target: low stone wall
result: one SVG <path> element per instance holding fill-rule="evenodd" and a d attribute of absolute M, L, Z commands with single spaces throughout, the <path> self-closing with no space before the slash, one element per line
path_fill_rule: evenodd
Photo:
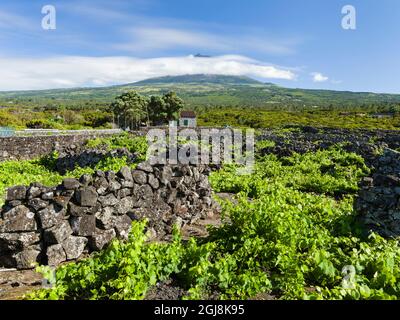
<path fill-rule="evenodd" d="M 261 154 L 273 153 L 279 156 L 288 156 L 294 153 L 303 153 L 326 149 L 336 144 L 343 144 L 342 148 L 349 152 L 353 152 L 363 157 L 367 165 L 371 170 L 371 176 L 363 178 L 360 182 L 360 190 L 355 200 L 354 207 L 359 221 L 362 225 L 366 234 L 373 231 L 387 238 L 400 236 L 400 153 L 392 149 L 400 149 L 400 136 L 399 131 L 383 130 L 358 130 L 308 127 L 293 127 L 291 131 L 285 132 L 284 134 L 270 130 L 264 130 L 262 134 L 258 136 L 258 141 L 267 140 L 275 142 L 262 150 Z M 379 154 L 384 150 L 383 154 Z"/>
<path fill-rule="evenodd" d="M 108 150 L 108 148 L 100 148 L 102 147 L 91 148 L 81 145 L 80 146 L 74 145 L 70 145 L 72 146 L 63 147 L 56 150 L 58 153 L 58 157 L 55 163 L 55 170 L 64 175 L 68 171 L 74 170 L 74 168 L 79 167 L 83 168 L 88 167 L 93 167 L 97 164 L 103 159 L 109 157 L 116 158 L 120 158 L 125 157 L 127 161 L 127 165 L 131 164 L 135 162 L 137 158 L 137 154 L 129 152 L 126 148 L 121 148 L 112 150 Z"/>
<path fill-rule="evenodd" d="M 21 137 L 17 136 L 13 137 L 0 137 L 0 161 L 11 160 L 28 160 L 47 155 L 54 150 L 63 148 L 69 146 L 80 146 L 85 144 L 90 139 L 98 137 L 113 135 L 114 133 L 107 134 L 103 130 L 98 133 L 80 134 L 60 135 L 38 136 L 31 136 Z"/>
<path fill-rule="evenodd" d="M 376 159 L 372 176 L 363 178 L 360 184 L 360 191 L 355 204 L 355 208 L 359 215 L 360 220 L 367 230 L 371 230 L 385 237 L 396 237 L 400 236 L 400 153 L 394 150 L 386 149 L 382 155 Z"/>
<path fill-rule="evenodd" d="M 134 171 L 125 166 L 118 173 L 97 171 L 93 176 L 84 175 L 79 179 L 66 179 L 58 186 L 49 188 L 33 182 L 30 186 L 16 186 L 8 189 L 6 203 L 1 210 L 0 229 L 0 267 L 14 267 L 20 269 L 31 268 L 33 263 L 56 265 L 62 262 L 76 259 L 87 253 L 101 250 L 114 238 L 127 239 L 132 220 L 145 218 L 149 220 L 148 231 L 153 237 L 162 238 L 171 232 L 174 223 L 181 227 L 186 224 L 190 224 L 214 211 L 215 205 L 211 197 L 211 190 L 207 176 L 210 170 L 208 167 L 187 165 L 174 166 L 166 165 L 151 166 L 147 163 L 141 163 Z"/>
<path fill-rule="evenodd" d="M 336 144 L 342 144 L 345 151 L 349 152 L 353 152 L 363 157 L 367 165 L 373 167 L 376 157 L 377 152 L 385 148 L 396 149 L 400 148 L 400 136 L 399 131 L 389 130 L 375 130 L 353 129 L 327 128 L 320 128 L 305 126 L 295 126 L 287 128 L 292 130 L 284 133 L 266 129 L 257 137 L 257 141 L 268 140 L 274 142 L 273 146 L 264 148 L 261 152 L 263 154 L 273 153 L 279 156 L 289 156 L 294 152 L 302 154 L 308 152 L 313 152 L 326 149 Z"/>
<path fill-rule="evenodd" d="M 37 135 L 33 134 L 36 130 L 31 131 L 32 136 L 22 136 L 0 137 L 0 161 L 13 160 L 27 160 L 36 158 L 47 155 L 56 150 L 66 153 L 65 162 L 59 165 L 71 170 L 70 164 L 75 156 L 71 156 L 67 153 L 73 153 L 79 150 L 83 152 L 81 147 L 90 139 L 118 134 L 123 131 L 115 130 L 76 130 L 76 133 L 71 133 L 61 134 L 51 133 L 58 130 L 49 130 L 49 135 Z M 164 126 L 162 127 L 145 127 L 138 130 L 134 130 L 130 131 L 132 136 L 145 136 L 150 129 L 162 129 L 168 134 L 169 128 Z M 87 156 L 83 155 L 78 160 L 86 163 Z M 190 128 L 193 130 L 199 131 L 205 127 L 200 128 Z M 178 127 L 177 130 L 180 131 L 187 128 Z M 95 152 L 93 151 L 93 158 L 96 158 Z M 68 160 L 69 156 L 72 160 Z M 46 133 L 46 130 L 41 131 Z"/>

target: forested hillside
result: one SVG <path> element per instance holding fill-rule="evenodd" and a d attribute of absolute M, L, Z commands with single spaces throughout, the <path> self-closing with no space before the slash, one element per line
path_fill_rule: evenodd
<path fill-rule="evenodd" d="M 221 106 L 258 107 L 268 109 L 290 110 L 309 109 L 338 109 L 342 110 L 351 109 L 387 110 L 394 109 L 400 105 L 400 95 L 350 92 L 285 88 L 269 83 L 263 83 L 247 77 L 216 75 L 202 75 L 170 76 L 150 79 L 131 84 L 94 88 L 55 89 L 49 90 L 0 92 L 0 105 L 5 106 L 19 105 L 37 107 L 50 107 L 65 106 L 79 108 L 92 108 L 107 105 L 118 95 L 129 90 L 135 90 L 144 95 L 158 95 L 170 91 L 174 91 L 185 100 L 187 106 L 191 108 L 199 108 Z"/>

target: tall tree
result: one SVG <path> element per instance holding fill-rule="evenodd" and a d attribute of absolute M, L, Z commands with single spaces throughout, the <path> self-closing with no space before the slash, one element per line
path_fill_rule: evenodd
<path fill-rule="evenodd" d="M 151 96 L 149 102 L 148 107 L 150 120 L 151 120 L 153 124 L 161 124 L 166 122 L 167 118 L 166 105 L 164 101 L 163 97 L 157 96 Z"/>
<path fill-rule="evenodd" d="M 137 128 L 143 120 L 148 121 L 148 113 L 147 109 L 148 103 L 148 99 L 142 96 L 135 91 L 129 91 L 116 97 L 114 102 L 112 103 L 111 107 L 118 120 L 118 125 L 125 128 L 129 126 L 133 126 L 133 122 Z"/>
<path fill-rule="evenodd" d="M 169 121 L 177 119 L 179 111 L 184 107 L 184 101 L 180 98 L 179 98 L 175 92 L 169 92 L 163 96 L 163 99 L 165 104 L 166 120 Z"/>

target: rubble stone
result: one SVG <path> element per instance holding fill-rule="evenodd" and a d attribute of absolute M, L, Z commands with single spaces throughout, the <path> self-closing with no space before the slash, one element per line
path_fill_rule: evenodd
<path fill-rule="evenodd" d="M 77 259 L 84 253 L 102 250 L 113 238 L 127 240 L 133 220 L 148 219 L 148 230 L 152 230 L 151 235 L 163 239 L 170 234 L 174 222 L 181 226 L 188 224 L 213 210 L 213 201 L 211 197 L 211 191 L 206 174 L 207 170 L 200 166 L 195 168 L 190 165 L 158 165 L 152 166 L 148 163 L 138 164 L 136 171 L 124 166 L 117 174 L 111 171 L 103 172 L 98 170 L 92 175 L 84 175 L 78 179 L 64 179 L 60 185 L 52 187 L 45 187 L 37 183 L 32 183 L 29 187 L 19 186 L 9 188 L 6 204 L 1 208 L 0 231 L 0 267 L 32 268 L 31 262 L 38 262 L 42 264 L 57 265 L 64 261 Z M 391 216 L 395 219 L 400 218 L 400 209 L 393 209 Z M 384 199 L 395 196 L 396 192 L 389 192 Z"/>
<path fill-rule="evenodd" d="M 0 233 L 11 232 L 33 231 L 37 230 L 37 224 L 35 219 L 35 215 L 30 209 L 22 205 L 18 205 L 20 206 L 14 207 L 7 211 L 2 214 L 4 220 L 0 224 Z"/>

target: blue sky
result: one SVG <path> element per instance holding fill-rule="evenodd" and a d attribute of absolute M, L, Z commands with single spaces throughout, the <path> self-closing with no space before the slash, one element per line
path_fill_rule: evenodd
<path fill-rule="evenodd" d="M 400 69 L 400 0 L 305 0 L 301 1 L 289 0 L 205 0 L 199 1 L 183 0 L 95 0 L 49 0 L 45 1 L 33 0 L 3 0 L 0 4 L 0 68 L 2 75 L 0 82 L 0 90 L 13 90 L 105 85 L 132 82 L 150 77 L 171 74 L 204 73 L 219 73 L 250 76 L 265 81 L 289 87 L 400 93 L 399 79 Z M 43 5 L 53 5 L 56 10 L 56 30 L 43 30 L 41 24 L 43 16 L 41 12 Z M 356 10 L 356 30 L 344 30 L 341 25 L 343 15 L 341 11 L 344 5 L 353 5 Z M 211 55 L 213 58 L 193 58 L 196 53 Z"/>

